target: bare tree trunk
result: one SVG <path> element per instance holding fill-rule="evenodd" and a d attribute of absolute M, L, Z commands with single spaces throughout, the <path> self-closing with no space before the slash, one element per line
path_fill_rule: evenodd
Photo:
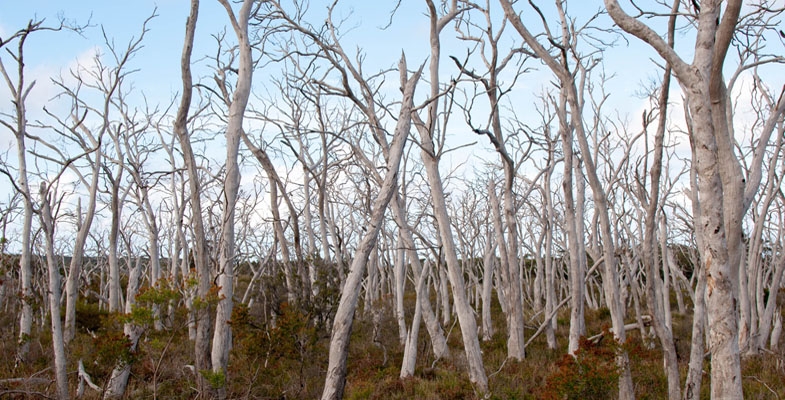
<path fill-rule="evenodd" d="M 689 364 L 683 394 L 685 400 L 696 399 L 700 397 L 703 369 L 703 364 L 705 349 L 704 345 L 706 320 L 705 294 L 706 284 L 706 272 L 701 268 L 696 268 L 694 274 L 697 278 L 694 297 L 691 347 Z M 696 163 L 691 163 L 690 168 L 690 199 L 692 203 L 692 212 L 695 220 L 700 220 L 701 210 L 697 193 L 697 178 Z M 700 265 L 697 255 L 691 254 L 692 265 Z M 701 235 L 695 235 L 697 247 L 702 247 L 702 239 Z"/>
<path fill-rule="evenodd" d="M 770 346 L 773 351 L 779 350 L 779 346 L 780 338 L 783 331 L 782 312 L 781 310 L 774 315 L 774 326 L 772 329 L 770 341 Z"/>
<path fill-rule="evenodd" d="M 405 248 L 403 243 L 402 234 L 399 227 L 397 246 L 395 250 L 394 268 L 394 272 L 395 289 L 394 293 L 395 311 L 396 319 L 398 324 L 399 338 L 400 345 L 405 347 L 407 342 L 407 331 L 404 308 L 404 299 L 406 276 L 406 265 Z M 419 325 L 419 321 L 415 322 Z M 415 323 L 413 320 L 413 326 Z"/>
<path fill-rule="evenodd" d="M 555 281 L 555 276 L 556 272 L 553 260 L 553 235 L 554 229 L 553 224 L 557 219 L 552 199 L 551 188 L 551 175 L 553 171 L 553 154 L 549 150 L 547 165 L 546 164 L 547 171 L 543 177 L 544 181 L 542 190 L 544 199 L 545 212 L 545 219 L 543 228 L 544 242 L 544 271 L 545 277 L 544 281 L 545 303 L 544 314 L 546 318 L 544 322 L 546 324 L 546 339 L 548 348 L 553 350 L 557 348 L 557 342 L 555 332 L 557 328 L 557 320 L 555 316 L 557 303 Z M 583 297 L 577 297 L 582 300 Z"/>
<path fill-rule="evenodd" d="M 19 315 L 19 332 L 16 362 L 27 362 L 33 322 L 33 304 L 34 298 L 32 280 L 32 265 L 31 230 L 34 211 L 32 195 L 29 185 L 26 138 L 27 138 L 27 123 L 26 100 L 35 82 L 25 84 L 24 44 L 29 34 L 39 29 L 43 21 L 34 22 L 30 21 L 26 29 L 20 31 L 16 54 L 11 53 L 16 63 L 17 76 L 15 81 L 12 80 L 0 57 L 0 72 L 8 87 L 14 107 L 13 123 L 9 123 L 4 120 L 0 120 L 0 124 L 8 128 L 14 135 L 16 139 L 17 165 L 18 170 L 14 185 L 16 190 L 21 194 L 23 203 L 21 243 L 19 265 L 21 311 Z"/>
<path fill-rule="evenodd" d="M 585 285 L 585 273 L 582 263 L 582 257 L 579 242 L 582 242 L 582 232 L 577 229 L 577 220 L 583 216 L 576 212 L 573 191 L 573 157 L 572 139 L 566 121 L 560 119 L 560 128 L 564 160 L 564 171 L 563 184 L 565 211 L 565 229 L 567 236 L 569 255 L 570 287 L 571 298 L 570 303 L 571 307 L 568 352 L 573 355 L 578 350 L 581 336 L 585 335 L 584 299 Z M 561 103 L 564 103 L 564 96 L 561 96 Z"/>
<path fill-rule="evenodd" d="M 458 13 L 457 4 L 453 0 L 446 16 L 438 17 L 435 5 L 431 0 L 426 0 L 429 9 L 431 57 L 429 75 L 431 86 L 431 101 L 428 107 L 428 119 L 424 123 L 414 112 L 415 124 L 421 138 L 421 156 L 424 165 L 432 199 L 432 205 L 438 228 L 453 294 L 453 299 L 460 326 L 469 369 L 469 378 L 480 393 L 488 392 L 488 385 L 480 349 L 476 322 L 473 311 L 468 303 L 462 271 L 458 260 L 447 208 L 443 185 L 438 166 L 439 161 L 434 144 L 433 135 L 436 127 L 439 86 L 440 32 Z"/>
<path fill-rule="evenodd" d="M 520 295 L 520 290 L 516 291 L 514 287 L 519 287 L 519 282 L 513 279 L 513 270 L 517 270 L 517 264 L 510 264 L 511 256 L 507 253 L 510 251 L 504 237 L 499 201 L 496 195 L 496 186 L 494 181 L 490 179 L 488 191 L 495 236 L 498 246 L 501 261 L 500 264 L 501 280 L 505 293 L 505 299 L 507 306 L 507 311 L 506 316 L 508 336 L 507 345 L 507 357 L 519 361 L 523 360 L 525 356 L 524 350 L 525 340 L 523 334 L 523 324 L 522 307 Z M 517 311 L 521 311 L 520 315 Z"/>
<path fill-rule="evenodd" d="M 646 205 L 643 250 L 643 261 L 646 268 L 646 290 L 653 326 L 662 345 L 665 371 L 667 376 L 669 398 L 674 399 L 681 398 L 678 363 L 671 324 L 669 293 L 667 282 L 669 276 L 667 254 L 665 217 L 661 216 L 662 225 L 659 234 L 661 239 L 662 257 L 658 257 L 656 243 L 657 211 L 660 207 L 660 183 L 665 130 L 666 129 L 671 69 L 669 63 L 665 69 L 665 73 L 661 87 L 658 102 L 658 124 L 654 144 L 654 154 L 650 171 L 650 194 Z M 668 44 L 673 49 L 676 18 L 680 1 L 676 0 L 673 4 L 672 11 L 668 24 Z M 662 291 L 658 291 L 660 260 L 663 270 L 665 283 L 663 284 Z M 644 117 L 644 130 L 648 127 L 649 121 Z"/>
<path fill-rule="evenodd" d="M 440 258 L 434 261 L 434 265 L 438 273 L 438 291 L 441 308 L 442 325 L 448 326 L 451 320 L 452 316 L 448 282 L 447 270 L 443 259 Z"/>
<path fill-rule="evenodd" d="M 28 357 L 33 318 L 33 312 L 32 303 L 33 299 L 32 284 L 31 239 L 31 231 L 33 212 L 33 206 L 31 196 L 28 185 L 25 162 L 21 157 L 19 166 L 20 174 L 19 185 L 27 193 L 23 195 L 24 210 L 23 212 L 21 246 L 19 265 L 20 267 L 20 294 L 22 307 L 21 308 L 19 324 L 20 328 L 18 340 L 17 361 L 26 362 Z M 22 145 L 21 154 L 25 154 L 24 145 Z"/>
<path fill-rule="evenodd" d="M 252 52 L 248 35 L 248 25 L 254 0 L 244 0 L 236 16 L 228 0 L 219 0 L 227 12 L 238 41 L 239 53 L 239 64 L 237 82 L 229 108 L 228 123 L 226 129 L 226 174 L 223 193 L 225 198 L 221 228 L 222 233 L 218 277 L 218 299 L 211 357 L 213 373 L 222 375 L 224 386 L 218 388 L 218 398 L 226 398 L 227 366 L 232 340 L 231 322 L 234 299 L 235 229 L 235 212 L 240 183 L 240 172 L 238 162 L 239 145 L 242 134 L 244 114 L 250 94 L 253 71 Z"/>
<path fill-rule="evenodd" d="M 420 274 L 416 281 L 416 299 L 415 312 L 412 321 L 411 328 L 408 332 L 404 348 L 404 352 L 401 370 L 400 374 L 400 378 L 406 378 L 414 375 L 417 357 L 419 332 L 420 322 L 422 318 L 423 308 L 422 300 L 428 298 L 427 288 L 426 284 L 427 278 L 430 273 L 430 268 L 426 267 Z"/>
<path fill-rule="evenodd" d="M 54 359 L 54 367 L 57 390 L 57 397 L 62 400 L 69 399 L 69 393 L 66 367 L 67 363 L 63 338 L 63 333 L 60 310 L 61 278 L 54 250 L 54 220 L 51 212 L 50 195 L 46 183 L 42 183 L 40 188 L 41 212 L 40 216 L 45 238 L 46 258 L 49 282 L 48 292 L 49 310 L 51 317 L 51 328 Z"/>
<path fill-rule="evenodd" d="M 495 261 L 495 250 L 496 246 L 490 234 L 487 234 L 486 243 L 483 260 L 482 305 L 482 329 L 483 341 L 491 340 L 494 333 L 493 325 L 491 317 L 491 312 L 492 292 Z"/>
<path fill-rule="evenodd" d="M 785 255 L 781 255 L 773 266 L 774 270 L 772 274 L 771 281 L 769 285 L 769 294 L 763 314 L 759 318 L 760 322 L 760 326 L 757 331 L 756 347 L 762 349 L 766 347 L 766 343 L 769 339 L 771 332 L 777 306 L 778 291 L 781 286 L 782 278 L 785 271 Z M 763 287 L 758 289 L 763 292 Z"/>
<path fill-rule="evenodd" d="M 346 360 L 348 353 L 350 336 L 359 293 L 369 256 L 376 243 L 386 209 L 397 187 L 399 168 L 410 127 L 414 92 L 421 70 L 407 79 L 406 58 L 402 56 L 399 66 L 403 91 L 403 99 L 397 125 L 387 158 L 387 173 L 376 199 L 373 203 L 368 229 L 362 238 L 355 253 L 341 296 L 334 320 L 330 344 L 328 367 L 322 399 L 326 400 L 330 399 L 335 400 L 342 398 L 345 386 L 346 374 Z"/>
<path fill-rule="evenodd" d="M 111 218 L 108 243 L 109 251 L 108 263 L 109 271 L 109 312 L 120 312 L 122 308 L 122 298 L 120 280 L 120 268 L 118 254 L 118 248 L 119 228 L 122 208 L 121 205 L 125 196 L 121 195 L 120 186 L 123 169 L 122 163 L 124 158 L 121 154 L 116 161 L 120 163 L 115 176 L 109 178 L 111 181 L 110 204 Z"/>
<path fill-rule="evenodd" d="M 436 359 L 450 358 L 450 353 L 443 330 L 431 305 L 426 283 L 430 274 L 430 267 L 423 268 L 418 254 L 416 250 L 414 239 L 409 225 L 406 219 L 403 202 L 400 194 L 396 192 L 395 197 L 392 201 L 392 207 L 393 215 L 400 230 L 403 243 L 409 255 L 408 258 L 413 270 L 414 279 L 419 282 L 421 276 L 425 275 L 423 281 L 422 299 L 418 293 L 419 305 L 421 309 L 422 316 L 431 339 L 433 352 Z M 416 352 L 411 356 L 416 357 Z"/>
<path fill-rule="evenodd" d="M 79 283 L 79 278 L 81 274 L 85 244 L 89 234 L 95 212 L 99 178 L 99 173 L 102 163 L 102 150 L 97 147 L 95 159 L 93 160 L 92 177 L 89 189 L 89 196 L 87 210 L 83 219 L 81 211 L 81 200 L 77 204 L 77 234 L 75 241 L 69 268 L 69 272 L 65 287 L 66 293 L 66 300 L 64 334 L 64 340 L 67 345 L 75 337 L 76 317 L 76 305 L 78 298 L 78 294 L 77 287 Z"/>
<path fill-rule="evenodd" d="M 673 67 L 674 73 L 684 88 L 691 119 L 694 162 L 697 164 L 698 190 L 702 218 L 696 219 L 697 233 L 702 239 L 699 247 L 702 267 L 706 270 L 706 301 L 709 324 L 709 346 L 712 350 L 711 393 L 713 398 L 742 398 L 742 393 L 738 325 L 734 278 L 738 278 L 739 251 L 741 228 L 742 192 L 736 186 L 743 183 L 736 172 L 738 162 L 733 154 L 728 131 L 722 70 L 729 44 L 738 21 L 741 4 L 739 0 L 729 1 L 720 21 L 721 0 L 703 1 L 700 6 L 693 64 L 687 64 L 650 28 L 624 12 L 616 0 L 604 0 L 610 15 L 621 28 L 648 43 Z"/>
<path fill-rule="evenodd" d="M 183 157 L 188 175 L 190 203 L 192 212 L 192 228 L 194 233 L 193 254 L 193 261 L 198 279 L 197 298 L 206 299 L 211 285 L 211 277 L 207 254 L 207 249 L 201 201 L 201 184 L 195 157 L 192 149 L 188 127 L 188 116 L 192 98 L 193 84 L 190 63 L 196 25 L 198 17 L 199 0 L 191 0 L 190 14 L 186 23 L 186 29 L 181 62 L 181 70 L 183 85 L 183 90 L 181 100 L 174 123 L 174 130 L 183 152 Z M 199 307 L 195 313 L 196 330 L 195 345 L 195 354 L 196 370 L 201 371 L 210 370 L 210 315 L 208 307 Z M 202 393 L 206 390 L 206 383 L 199 373 L 199 388 Z"/>

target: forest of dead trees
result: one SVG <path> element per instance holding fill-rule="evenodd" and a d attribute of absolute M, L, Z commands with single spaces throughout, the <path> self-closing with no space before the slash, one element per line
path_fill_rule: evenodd
<path fill-rule="evenodd" d="M 105 26 L 33 19 L 0 37 L 0 73 L 7 97 L 0 99 L 0 129 L 5 130 L 0 165 L 6 197 L 0 200 L 0 320 L 4 326 L 0 397 L 93 398 L 360 398 L 360 376 L 412 388 L 455 368 L 460 397 L 493 398 L 527 397 L 502 393 L 500 379 L 531 381 L 543 358 L 566 369 L 603 345 L 612 389 L 594 398 L 738 399 L 758 393 L 780 399 L 782 382 L 749 372 L 754 362 L 769 363 L 774 377 L 785 377 L 782 330 L 785 260 L 785 128 L 783 3 L 773 0 L 619 2 L 464 0 L 378 2 L 388 26 L 365 26 L 338 1 L 216 0 L 223 14 L 200 15 L 200 0 L 191 0 L 181 28 L 182 52 L 178 88 L 169 101 L 147 98 L 134 78 L 141 61 L 155 11 L 127 38 Z M 74 36 L 102 29 L 102 52 L 51 79 L 58 92 L 43 107 L 31 108 L 27 97 L 37 89 L 24 55 L 48 42 L 32 39 Z M 368 60 L 355 30 L 384 36 L 405 18 L 417 18 L 424 31 L 415 47 L 386 43 L 388 58 Z M 614 75 L 625 74 L 604 56 L 626 45 L 643 55 L 636 67 L 651 70 L 634 99 L 615 99 Z M 196 33 L 205 18 L 225 20 L 209 54 L 194 54 Z M 654 353 L 655 394 L 641 392 L 641 351 Z M 589 398 L 588 392 L 534 392 L 530 397 Z M 296 382 L 282 389 L 271 382 L 284 376 Z M 638 102 L 633 114 L 614 105 Z"/>

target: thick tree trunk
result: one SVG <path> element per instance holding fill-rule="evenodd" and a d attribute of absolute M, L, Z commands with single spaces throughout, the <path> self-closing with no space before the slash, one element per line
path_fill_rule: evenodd
<path fill-rule="evenodd" d="M 742 391 L 735 289 L 740 259 L 739 251 L 743 192 L 736 186 L 743 186 L 739 175 L 727 124 L 722 73 L 725 56 L 738 20 L 741 0 L 730 0 L 720 20 L 721 0 L 701 1 L 693 60 L 692 64 L 687 64 L 650 28 L 624 12 L 616 0 L 605 0 L 606 8 L 613 19 L 622 29 L 647 42 L 671 65 L 684 90 L 691 119 L 691 139 L 693 143 L 693 161 L 696 165 L 698 181 L 697 189 L 701 216 L 696 219 L 696 233 L 700 238 L 701 267 L 706 272 L 706 307 L 709 324 L 709 346 L 712 351 L 711 386 L 712 398 L 742 398 Z"/>

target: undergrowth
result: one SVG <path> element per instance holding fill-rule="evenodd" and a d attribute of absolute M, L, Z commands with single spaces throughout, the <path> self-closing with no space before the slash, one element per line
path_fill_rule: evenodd
<path fill-rule="evenodd" d="M 526 359 L 520 362 L 507 359 L 504 319 L 497 301 L 492 309 L 496 333 L 481 345 L 490 393 L 479 393 L 469 380 L 459 324 L 445 325 L 451 355 L 449 359 L 435 360 L 426 328 L 421 326 L 415 375 L 406 379 L 399 378 L 403 352 L 398 340 L 398 330 L 390 299 L 384 298 L 374 305 L 360 304 L 355 317 L 348 359 L 345 399 L 612 399 L 617 396 L 618 374 L 614 358 L 622 348 L 629 356 L 636 399 L 667 399 L 667 383 L 662 366 L 662 354 L 657 341 L 634 330 L 628 331 L 628 342 L 618 345 L 607 332 L 603 340 L 583 340 L 574 357 L 566 354 L 569 314 L 563 309 L 557 316 L 557 349 L 548 349 L 544 335 L 536 337 L 526 349 Z M 212 383 L 226 387 L 229 398 L 269 399 L 312 399 L 320 396 L 326 374 L 330 327 L 339 296 L 334 276 L 325 276 L 323 282 L 334 282 L 315 289 L 321 293 L 317 301 L 288 302 L 281 277 L 262 283 L 255 301 L 250 307 L 237 302 L 232 317 L 233 343 L 227 375 L 209 377 Z M 164 315 L 164 330 L 155 330 L 149 313 L 131 315 L 109 314 L 92 298 L 82 299 L 77 308 L 78 333 L 67 349 L 71 393 L 76 394 L 78 361 L 82 361 L 86 371 L 101 388 L 98 392 L 88 388 L 82 398 L 98 400 L 115 364 L 128 362 L 132 371 L 126 398 L 190 399 L 200 395 L 193 365 L 193 342 L 189 339 L 188 314 L 174 290 L 164 285 L 167 291 L 142 290 L 141 304 L 159 303 Z M 16 329 L 0 330 L 0 351 L 7 356 L 0 361 L 0 398 L 23 399 L 53 397 L 51 335 L 39 323 L 29 339 L 30 351 L 27 362 L 15 365 Z M 781 383 L 785 373 L 785 357 L 781 351 L 743 358 L 743 380 L 745 399 L 785 398 L 785 388 Z M 689 358 L 692 316 L 674 313 L 673 327 L 683 380 Z M 606 309 L 586 309 L 587 331 L 595 335 L 610 327 L 610 316 Z M 145 330 L 135 354 L 128 351 L 129 342 L 122 332 L 122 324 L 134 318 Z M 710 363 L 707 359 L 700 398 L 708 398 Z M 526 337 L 530 338 L 540 321 L 531 314 L 527 316 Z M 413 314 L 415 296 L 407 295 L 405 300 L 407 323 Z M 16 315 L 2 312 L 0 323 L 16 328 Z"/>

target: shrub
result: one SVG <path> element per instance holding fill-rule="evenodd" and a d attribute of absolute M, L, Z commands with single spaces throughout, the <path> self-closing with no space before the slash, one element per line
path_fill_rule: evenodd
<path fill-rule="evenodd" d="M 542 397 L 546 399 L 605 399 L 612 398 L 616 390 L 619 374 L 615 359 L 618 347 L 613 340 L 601 340 L 595 343 L 582 338 L 579 348 L 573 356 L 566 354 L 557 362 L 557 371 L 548 376 Z M 605 336 L 611 336 L 607 331 Z"/>

